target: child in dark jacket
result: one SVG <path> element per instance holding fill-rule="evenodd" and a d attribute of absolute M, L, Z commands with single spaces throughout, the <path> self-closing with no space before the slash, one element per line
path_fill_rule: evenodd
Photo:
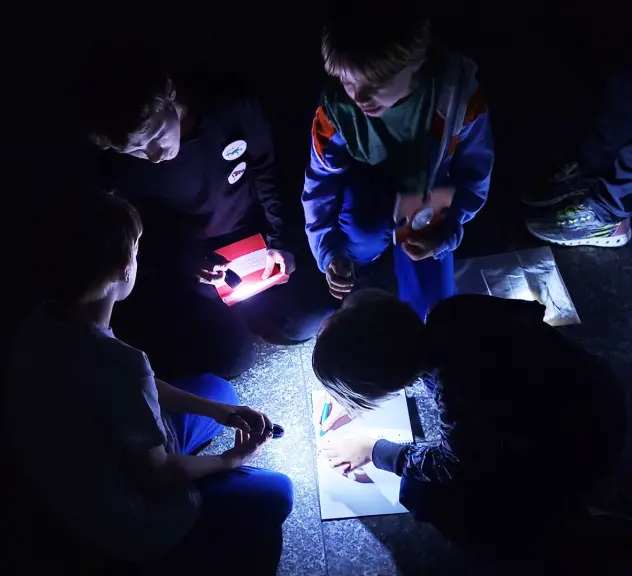
<path fill-rule="evenodd" d="M 525 545 L 535 559 L 536 545 L 548 545 L 545 535 L 565 528 L 570 511 L 582 512 L 589 493 L 616 462 L 623 448 L 624 420 L 622 393 L 609 367 L 544 322 L 544 307 L 538 303 L 472 295 L 454 296 L 438 304 L 429 313 L 425 325 L 409 306 L 383 292 L 368 290 L 357 292 L 328 320 L 318 338 L 313 355 L 314 372 L 334 399 L 333 415 L 352 414 L 375 407 L 392 393 L 411 385 L 421 374 L 440 408 L 440 442 L 404 446 L 384 440 L 360 437 L 342 441 L 327 450 L 333 466 L 346 474 L 372 460 L 375 466 L 401 476 L 400 501 L 420 520 L 430 522 L 445 535 L 498 561 L 497 553 L 510 555 Z"/>
<path fill-rule="evenodd" d="M 332 298 L 318 281 L 320 274 L 309 257 L 301 263 L 300 246 L 292 240 L 279 184 L 271 131 L 256 97 L 236 78 L 203 64 L 170 68 L 157 57 L 120 46 L 106 46 L 86 60 L 88 69 L 77 84 L 83 132 L 105 153 L 100 155 L 101 186 L 115 189 L 141 211 L 146 227 L 146 263 L 140 273 L 138 291 L 119 312 L 114 323 L 127 340 L 151 353 L 161 374 L 177 377 L 209 372 L 232 378 L 252 366 L 255 360 L 254 333 L 276 341 L 303 341 L 313 336 L 332 305 Z M 264 235 L 267 246 L 263 278 L 271 276 L 277 268 L 289 277 L 287 284 L 276 286 L 233 307 L 225 306 L 215 287 L 223 284 L 227 261 L 215 251 L 254 234 Z"/>
<path fill-rule="evenodd" d="M 325 89 L 313 123 L 311 156 L 302 197 L 310 246 L 321 271 L 325 273 L 332 294 L 341 299 L 355 284 L 354 272 L 375 260 L 392 244 L 395 221 L 411 215 L 400 209 L 413 195 L 428 198 L 440 189 L 449 188 L 455 193 L 450 204 L 444 205 L 430 229 L 422 230 L 395 247 L 394 260 L 400 298 L 411 305 L 423 318 L 431 304 L 454 293 L 452 253 L 462 240 L 464 223 L 472 219 L 486 202 L 493 162 L 492 138 L 483 93 L 476 80 L 476 64 L 456 54 L 436 49 L 432 44 L 423 3 L 373 10 L 364 2 L 342 2 L 332 8 L 321 46 L 327 72 L 331 77 Z"/>

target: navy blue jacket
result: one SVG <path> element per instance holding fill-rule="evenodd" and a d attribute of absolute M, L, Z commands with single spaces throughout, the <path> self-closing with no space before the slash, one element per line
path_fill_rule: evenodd
<path fill-rule="evenodd" d="M 156 164 L 130 156 L 108 153 L 110 165 L 107 169 L 109 184 L 140 208 L 148 238 L 143 241 L 145 253 L 149 242 L 154 262 L 163 258 L 166 251 L 175 253 L 186 247 L 187 252 L 197 240 L 210 240 L 257 231 L 263 233 L 270 247 L 279 248 L 283 246 L 283 209 L 275 178 L 273 145 L 269 127 L 257 100 L 236 84 L 219 94 L 210 94 L 203 85 L 193 85 L 200 120 L 193 135 L 183 142 L 175 159 Z M 228 145 L 241 140 L 246 143 L 245 148 L 225 159 L 223 152 Z M 240 178 L 231 182 L 228 177 L 237 170 Z"/>

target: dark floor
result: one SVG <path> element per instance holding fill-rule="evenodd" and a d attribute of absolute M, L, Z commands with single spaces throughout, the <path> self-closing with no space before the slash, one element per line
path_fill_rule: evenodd
<path fill-rule="evenodd" d="M 300 346 L 286 347 L 260 344 L 257 366 L 234 381 L 242 402 L 266 411 L 272 419 L 285 425 L 286 434 L 283 440 L 272 442 L 257 464 L 284 472 L 293 479 L 296 489 L 295 511 L 286 523 L 284 552 L 279 573 L 320 575 L 461 574 L 486 574 L 491 573 L 459 549 L 447 542 L 430 526 L 415 523 L 409 515 L 402 515 L 321 522 L 315 471 L 315 452 L 308 399 L 310 391 L 318 385 L 311 368 L 312 341 Z M 573 248 L 552 249 L 583 324 L 565 328 L 566 332 L 583 342 L 586 346 L 608 358 L 625 383 L 632 364 L 632 298 L 626 296 L 632 292 L 632 244 L 621 249 Z M 434 401 L 426 395 L 423 386 L 414 386 L 407 394 L 414 399 L 425 439 L 417 434 L 417 441 L 432 441 L 437 435 L 437 415 Z M 463 253 L 482 253 L 490 251 L 483 246 L 476 246 L 480 228 L 486 228 L 495 211 L 492 205 L 488 214 L 482 214 L 479 222 L 471 227 L 469 245 L 464 246 Z M 614 487 L 632 487 L 632 442 L 628 442 L 626 465 L 618 472 Z M 510 227 L 514 237 L 506 237 L 501 245 L 517 248 L 527 247 L 533 243 L 522 232 L 518 221 Z M 227 435 L 211 449 L 216 450 L 230 441 Z"/>

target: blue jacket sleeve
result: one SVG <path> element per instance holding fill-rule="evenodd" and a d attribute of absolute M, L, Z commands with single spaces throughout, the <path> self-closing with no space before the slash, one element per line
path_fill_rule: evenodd
<path fill-rule="evenodd" d="M 310 161 L 306 172 L 302 200 L 306 223 L 306 232 L 311 249 L 320 270 L 324 272 L 333 258 L 345 252 L 345 236 L 339 226 L 339 216 L 341 208 L 344 185 L 344 173 L 349 163 L 349 157 L 344 140 L 331 124 L 327 118 L 323 108 L 319 107 L 313 122 Z"/>
<path fill-rule="evenodd" d="M 448 183 L 455 187 L 455 194 L 452 205 L 448 212 L 446 219 L 440 230 L 439 246 L 435 249 L 435 258 L 440 259 L 448 252 L 456 249 L 463 238 L 463 225 L 472 219 L 484 205 L 487 199 L 494 159 L 493 143 L 490 122 L 486 111 L 464 127 L 458 137 L 458 141 L 450 165 Z"/>

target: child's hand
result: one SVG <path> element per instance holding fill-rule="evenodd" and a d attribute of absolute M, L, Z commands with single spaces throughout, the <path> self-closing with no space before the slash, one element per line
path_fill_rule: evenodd
<path fill-rule="evenodd" d="M 251 433 L 259 435 L 264 433 L 264 431 L 272 431 L 274 425 L 266 414 L 256 411 L 246 406 L 237 406 L 221 403 L 216 403 L 213 407 L 212 413 L 208 414 L 217 422 L 221 424 L 239 429 L 246 433 Z"/>
<path fill-rule="evenodd" d="M 315 428 L 324 434 L 330 430 L 335 430 L 350 422 L 352 418 L 347 413 L 343 407 L 338 403 L 328 394 L 324 393 L 319 395 L 317 401 L 314 406 L 313 421 Z M 321 424 L 320 420 L 326 400 L 331 403 L 331 409 L 328 416 Z"/>
<path fill-rule="evenodd" d="M 289 276 L 293 273 L 296 268 L 294 255 L 287 251 L 272 249 L 267 251 L 266 260 L 266 264 L 265 269 L 262 275 L 262 279 L 266 280 L 273 274 L 275 265 L 279 265 L 281 274 Z"/>
<path fill-rule="evenodd" d="M 199 282 L 216 286 L 224 280 L 226 270 L 228 266 L 229 262 L 226 258 L 215 253 L 211 259 L 204 258 L 200 264 L 197 276 Z"/>
<path fill-rule="evenodd" d="M 414 261 L 419 261 L 434 256 L 436 247 L 436 243 L 433 241 L 413 236 L 409 238 L 404 242 L 402 244 L 402 251 L 406 254 Z"/>
<path fill-rule="evenodd" d="M 221 456 L 227 463 L 229 468 L 235 468 L 243 465 L 253 458 L 257 457 L 260 453 L 264 444 L 272 438 L 272 431 L 265 435 L 250 435 L 237 428 L 235 432 L 235 444 L 233 448 L 224 452 Z"/>
<path fill-rule="evenodd" d="M 357 437 L 343 440 L 322 448 L 322 453 L 328 461 L 328 465 L 346 475 L 356 469 L 372 461 L 372 454 L 373 448 L 377 441 L 368 437 Z"/>
<path fill-rule="evenodd" d="M 353 271 L 353 265 L 351 261 L 345 258 L 336 258 L 328 265 L 326 272 L 326 277 L 330 292 L 334 298 L 341 300 L 345 295 L 350 292 L 354 285 L 355 281 Z"/>

